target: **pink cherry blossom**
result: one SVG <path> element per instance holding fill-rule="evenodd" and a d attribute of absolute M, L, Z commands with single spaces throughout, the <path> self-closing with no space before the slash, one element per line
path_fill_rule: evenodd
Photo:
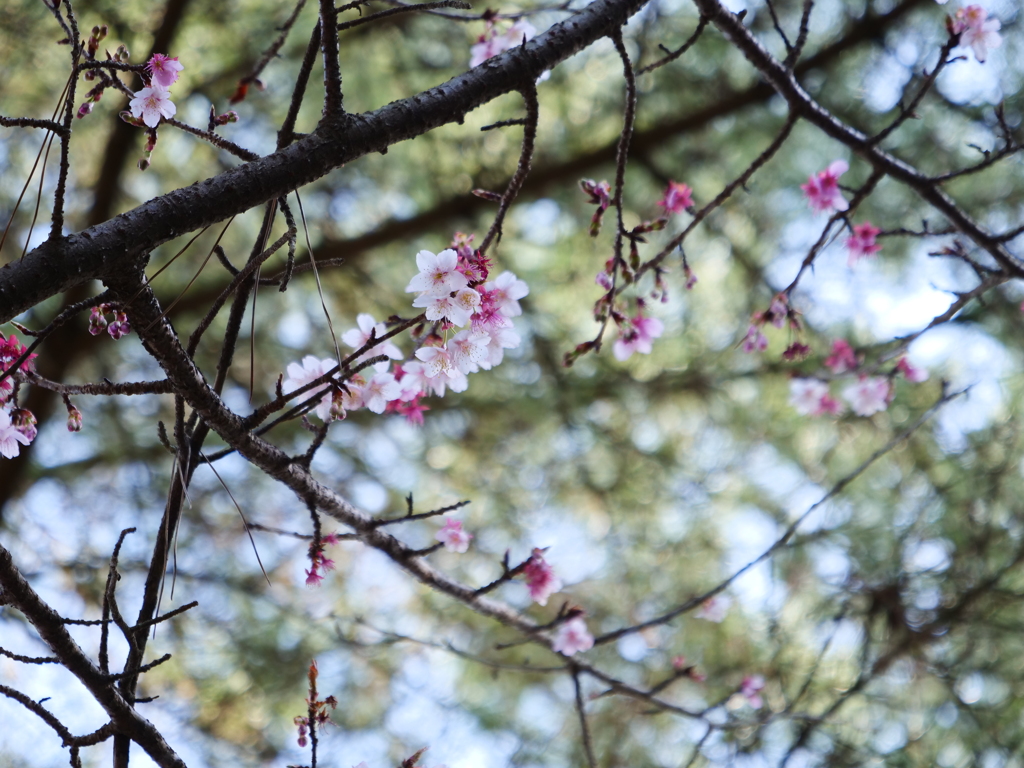
<path fill-rule="evenodd" d="M 844 399 L 850 404 L 851 408 L 857 415 L 866 416 L 885 410 L 888 406 L 891 395 L 891 388 L 888 380 L 881 377 L 870 377 L 862 376 L 857 382 L 844 389 L 842 394 Z"/>
<path fill-rule="evenodd" d="M 686 280 L 685 285 L 686 290 L 692 290 L 699 280 L 696 275 L 688 265 L 684 265 L 683 273 Z"/>
<path fill-rule="evenodd" d="M 930 377 L 926 370 L 914 366 L 908 361 L 906 357 L 901 357 L 896 364 L 896 370 L 902 373 L 909 382 L 917 383 L 925 381 Z"/>
<path fill-rule="evenodd" d="M 881 230 L 867 222 L 853 227 L 853 235 L 847 239 L 845 243 L 849 253 L 848 258 L 848 263 L 851 267 L 861 258 L 872 256 L 882 248 L 881 244 L 877 244 L 875 239 Z"/>
<path fill-rule="evenodd" d="M 553 568 L 544 559 L 543 554 L 545 550 L 541 548 L 535 548 L 523 571 L 531 598 L 540 605 L 545 606 L 550 595 L 559 591 L 563 585 L 561 581 L 555 574 Z"/>
<path fill-rule="evenodd" d="M 170 119 L 176 114 L 176 106 L 171 102 L 169 92 L 164 88 L 157 85 L 145 88 L 135 93 L 135 97 L 128 103 L 133 117 L 142 119 L 148 127 L 153 128 L 157 126 L 162 119 Z"/>
<path fill-rule="evenodd" d="M 421 250 L 416 257 L 417 266 L 420 272 L 410 280 L 405 292 L 420 292 L 433 297 L 444 297 L 467 286 L 468 282 L 465 276 L 457 271 L 458 261 L 458 253 L 452 249 L 446 249 L 435 255 L 427 250 Z M 426 306 L 421 304 L 413 306 Z"/>
<path fill-rule="evenodd" d="M 790 313 L 788 302 L 788 297 L 784 294 L 778 294 L 774 298 L 763 318 L 777 328 L 783 327 Z"/>
<path fill-rule="evenodd" d="M 717 595 L 704 601 L 694 614 L 694 617 L 717 623 L 721 623 L 726 617 L 731 601 L 727 596 Z"/>
<path fill-rule="evenodd" d="M 848 202 L 843 198 L 838 185 L 838 178 L 849 169 L 847 161 L 839 159 L 830 164 L 826 170 L 810 176 L 807 183 L 801 186 L 813 211 L 818 212 L 845 211 L 848 207 Z"/>
<path fill-rule="evenodd" d="M 765 686 L 765 681 L 762 675 L 748 675 L 743 678 L 740 689 L 740 693 L 747 701 L 752 708 L 759 709 L 763 706 L 763 701 L 759 693 Z"/>
<path fill-rule="evenodd" d="M 588 650 L 593 647 L 594 639 L 590 633 L 582 617 L 577 616 L 565 622 L 558 630 L 552 645 L 553 650 L 567 656 L 571 656 L 578 652 Z"/>
<path fill-rule="evenodd" d="M 399 398 L 402 388 L 391 373 L 382 372 L 375 375 L 361 388 L 361 397 L 366 408 L 374 413 L 380 414 L 384 412 L 388 402 Z"/>
<path fill-rule="evenodd" d="M 455 364 L 462 373 L 467 374 L 478 371 L 481 364 L 486 363 L 489 357 L 488 346 L 491 340 L 491 336 L 484 332 L 469 330 L 464 330 L 455 335 L 449 342 L 448 347 L 451 351 L 452 359 Z"/>
<path fill-rule="evenodd" d="M 305 570 L 306 576 L 305 582 L 306 586 L 317 587 L 320 585 L 324 578 L 324 576 L 318 571 L 315 565 L 312 570 Z"/>
<path fill-rule="evenodd" d="M 81 412 L 76 407 L 72 406 L 68 411 L 67 428 L 69 432 L 79 432 L 82 427 L 83 418 Z"/>
<path fill-rule="evenodd" d="M 380 338 L 387 333 L 387 328 L 384 323 L 377 323 L 371 314 L 362 313 L 357 316 L 358 328 L 346 331 L 342 336 L 344 343 L 354 349 L 360 349 L 370 340 L 371 331 L 376 338 Z M 362 359 L 384 355 L 394 360 L 401 360 L 404 356 L 400 349 L 389 340 L 376 345 L 366 352 L 360 359 Z M 389 364 L 386 360 L 374 364 L 374 369 L 380 372 L 387 371 Z"/>
<path fill-rule="evenodd" d="M 438 396 L 444 396 L 446 387 L 457 393 L 465 391 L 468 386 L 468 380 L 465 374 L 460 371 L 454 362 L 450 352 L 444 347 L 424 347 L 416 351 L 416 356 L 423 364 L 421 369 L 415 369 L 413 362 L 405 366 L 408 375 L 422 376 L 422 391 L 432 391 Z"/>
<path fill-rule="evenodd" d="M 15 408 L 10 415 L 11 422 L 15 429 L 27 438 L 30 443 L 38 434 L 37 425 L 37 421 L 33 413 L 27 409 L 19 408 Z"/>
<path fill-rule="evenodd" d="M 745 337 L 742 344 L 743 351 L 748 353 L 764 351 L 767 347 L 768 343 L 768 339 L 760 330 L 758 326 L 751 324 Z"/>
<path fill-rule="evenodd" d="M 423 405 L 420 400 L 424 393 L 417 393 L 415 396 L 407 400 L 401 400 L 390 401 L 387 406 L 386 413 L 394 413 L 405 416 L 408 423 L 418 426 L 423 426 L 424 422 L 424 418 L 423 413 L 430 410 L 429 406 Z"/>
<path fill-rule="evenodd" d="M 483 285 L 484 291 L 488 292 L 488 297 L 505 317 L 515 317 L 521 315 L 522 311 L 519 300 L 529 294 L 529 288 L 525 282 L 517 278 L 515 274 L 506 270 L 493 281 Z"/>
<path fill-rule="evenodd" d="M 504 45 L 504 39 L 496 35 L 492 35 L 488 38 L 486 34 L 481 36 L 476 44 L 472 45 L 470 49 L 471 55 L 469 66 L 473 68 L 480 65 L 485 61 L 504 52 L 506 49 Z"/>
<path fill-rule="evenodd" d="M 693 206 L 692 190 L 687 184 L 670 181 L 663 198 L 657 204 L 665 208 L 666 212 L 677 213 L 683 212 Z"/>
<path fill-rule="evenodd" d="M 626 360 L 636 352 L 643 354 L 650 354 L 654 340 L 662 335 L 665 326 L 659 319 L 638 315 L 620 326 L 620 336 L 613 345 L 613 355 L 620 361 Z"/>
<path fill-rule="evenodd" d="M 88 328 L 90 334 L 95 336 L 101 333 L 108 325 L 107 321 L 103 312 L 100 307 L 94 306 L 90 311 L 89 323 Z"/>
<path fill-rule="evenodd" d="M 521 337 L 511 328 L 504 327 L 502 328 L 492 328 L 489 332 L 489 340 L 487 346 L 488 357 L 479 363 L 481 368 L 488 370 L 502 362 L 505 349 L 515 349 L 521 344 Z"/>
<path fill-rule="evenodd" d="M 493 28 L 488 31 L 491 36 L 487 40 L 487 34 L 481 37 L 477 44 L 471 46 L 471 53 L 470 68 L 478 66 L 488 59 L 520 45 L 525 41 L 531 40 L 536 35 L 536 30 L 526 19 L 519 19 L 504 34 L 493 34 Z"/>
<path fill-rule="evenodd" d="M 825 365 L 834 373 L 838 374 L 857 369 L 858 365 L 856 354 L 848 342 L 842 339 L 838 339 L 833 342 L 831 354 L 825 361 Z"/>
<path fill-rule="evenodd" d="M 826 394 L 820 399 L 818 415 L 827 414 L 834 416 L 838 416 L 842 414 L 844 410 L 842 403 L 830 394 Z"/>
<path fill-rule="evenodd" d="M 286 370 L 288 376 L 282 384 L 283 393 L 288 394 L 323 376 L 326 372 L 337 366 L 337 362 L 332 359 L 320 359 L 311 355 L 303 358 L 301 365 L 297 363 L 290 363 Z M 315 409 L 316 415 L 325 422 L 330 420 L 332 397 L 329 391 L 329 385 L 325 383 L 304 394 L 300 402 L 307 403 L 319 399 L 319 403 Z"/>
<path fill-rule="evenodd" d="M 177 57 L 169 57 L 163 54 L 155 53 L 148 62 L 146 67 L 150 72 L 153 83 L 162 88 L 168 88 L 178 80 L 179 73 L 184 67 L 179 62 Z"/>
<path fill-rule="evenodd" d="M 473 537 L 473 535 L 463 530 L 461 521 L 451 519 L 447 519 L 442 529 L 435 534 L 435 539 L 443 543 L 445 548 L 449 551 L 457 553 L 465 553 L 468 549 L 470 541 Z"/>
<path fill-rule="evenodd" d="M 829 389 L 826 383 L 817 379 L 807 378 L 795 378 L 790 381 L 790 393 L 789 402 L 800 415 L 819 415 L 822 411 L 822 400 L 829 395 Z"/>
<path fill-rule="evenodd" d="M 960 41 L 962 45 L 972 48 L 977 61 L 984 62 L 987 57 L 988 50 L 997 48 L 1001 46 L 1002 40 L 998 32 L 1001 26 L 1000 20 L 993 18 L 989 18 L 986 10 L 978 5 L 972 4 L 958 10 L 954 20 L 954 31 L 961 33 Z"/>

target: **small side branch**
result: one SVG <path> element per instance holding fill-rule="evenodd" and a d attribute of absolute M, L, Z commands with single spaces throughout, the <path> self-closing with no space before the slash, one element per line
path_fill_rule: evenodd
<path fill-rule="evenodd" d="M 535 146 L 539 116 L 539 107 L 535 85 L 532 83 L 521 91 L 525 103 L 527 114 L 524 124 L 523 142 L 517 169 L 501 199 L 495 219 L 480 246 L 480 253 L 485 254 L 493 241 L 501 237 L 503 222 L 508 210 L 529 174 Z"/>
<path fill-rule="evenodd" d="M 575 705 L 579 718 L 581 729 L 581 736 L 589 768 L 597 768 L 597 761 L 595 755 L 590 731 L 586 715 L 579 676 L 579 669 L 574 666 L 572 669 L 572 676 L 574 685 L 575 701 Z"/>

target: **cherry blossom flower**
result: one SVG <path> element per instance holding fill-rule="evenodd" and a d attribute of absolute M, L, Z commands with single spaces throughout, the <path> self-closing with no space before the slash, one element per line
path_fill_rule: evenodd
<path fill-rule="evenodd" d="M 843 198 L 838 185 L 838 178 L 849 169 L 848 162 L 840 159 L 830 164 L 826 170 L 810 176 L 807 183 L 800 186 L 804 192 L 812 209 L 815 213 L 847 210 L 848 202 Z"/>
<path fill-rule="evenodd" d="M 68 411 L 67 428 L 69 432 L 79 432 L 81 429 L 83 420 L 81 412 L 76 407 L 72 406 Z"/>
<path fill-rule="evenodd" d="M 529 294 L 529 288 L 525 282 L 517 278 L 515 274 L 506 270 L 493 281 L 487 283 L 482 287 L 501 314 L 507 317 L 515 317 L 521 315 L 522 311 L 519 300 Z"/>
<path fill-rule="evenodd" d="M 468 288 L 462 288 L 454 297 L 449 295 L 435 296 L 427 292 L 421 293 L 413 302 L 413 306 L 419 308 L 425 308 L 426 319 L 434 321 L 446 319 L 457 327 L 465 326 L 480 305 L 480 295 L 475 290 Z"/>
<path fill-rule="evenodd" d="M 416 257 L 417 266 L 420 271 L 408 284 L 405 292 L 420 292 L 433 297 L 446 297 L 454 291 L 467 287 L 468 281 L 464 275 L 457 271 L 458 255 L 454 249 L 446 249 L 435 255 L 427 250 L 421 250 Z M 421 304 L 413 306 L 426 306 Z"/>
<path fill-rule="evenodd" d="M 379 414 L 384 413 L 387 402 L 398 399 L 401 394 L 401 387 L 391 373 L 382 372 L 375 375 L 362 387 L 360 393 L 365 407 L 372 412 Z"/>
<path fill-rule="evenodd" d="M 467 551 L 473 535 L 467 532 L 462 529 L 462 522 L 454 519 L 446 519 L 444 527 L 435 534 L 435 539 L 443 544 L 448 551 L 461 554 Z"/>
<path fill-rule="evenodd" d="M 857 369 L 858 364 L 856 355 L 848 342 L 842 339 L 838 339 L 833 342 L 831 354 L 825 361 L 825 365 L 834 373 L 838 374 Z"/>
<path fill-rule="evenodd" d="M 635 353 L 648 354 L 652 351 L 653 340 L 661 336 L 664 329 L 663 323 L 655 318 L 645 317 L 639 314 L 620 326 L 620 336 L 613 345 L 613 353 L 617 360 L 624 361 Z"/>
<path fill-rule="evenodd" d="M 740 689 L 740 693 L 747 701 L 752 708 L 759 709 L 763 706 L 763 701 L 759 693 L 765 686 L 765 681 L 762 675 L 748 675 L 743 678 Z"/>
<path fill-rule="evenodd" d="M 599 182 L 589 179 L 581 179 L 580 184 L 581 188 L 589 197 L 589 202 L 598 206 L 592 217 L 590 228 L 590 235 L 596 237 L 600 231 L 602 218 L 611 201 L 610 193 L 611 189 L 610 183 L 605 180 Z"/>
<path fill-rule="evenodd" d="M 493 34 L 493 27 L 488 31 L 490 35 L 488 40 L 488 32 L 479 38 L 478 42 L 471 47 L 471 53 L 470 68 L 478 66 L 487 60 L 532 39 L 536 34 L 536 30 L 526 19 L 519 19 L 504 34 Z"/>
<path fill-rule="evenodd" d="M 408 400 L 397 400 L 388 402 L 386 412 L 389 413 L 394 413 L 405 416 L 407 421 L 412 424 L 418 426 L 423 426 L 424 422 L 423 412 L 430 410 L 428 406 L 421 404 L 420 399 L 423 393 L 417 393 L 414 397 Z"/>
<path fill-rule="evenodd" d="M 578 652 L 588 650 L 593 647 L 594 639 L 587 628 L 586 624 L 582 617 L 577 616 L 565 622 L 558 630 L 552 645 L 553 650 L 567 656 L 571 656 Z"/>
<path fill-rule="evenodd" d="M 13 424 L 9 413 L 5 410 L 0 410 L 0 455 L 6 458 L 13 458 L 18 456 L 20 452 L 19 443 L 26 446 L 30 444 L 31 440 Z"/>
<path fill-rule="evenodd" d="M 677 213 L 683 212 L 693 206 L 692 190 L 687 184 L 670 181 L 663 198 L 657 204 L 665 208 L 666 212 Z"/>
<path fill-rule="evenodd" d="M 171 119 L 176 113 L 176 107 L 170 99 L 170 95 L 167 89 L 157 85 L 145 88 L 135 93 L 135 97 L 128 103 L 133 117 L 142 119 L 146 126 L 154 128 L 160 123 L 161 119 Z"/>
<path fill-rule="evenodd" d="M 146 67 L 151 74 L 152 82 L 162 88 L 168 88 L 178 80 L 179 73 L 184 67 L 179 62 L 177 57 L 169 57 L 163 54 L 155 53 L 148 62 Z"/>
<path fill-rule="evenodd" d="M 457 393 L 465 391 L 468 386 L 468 380 L 453 361 L 451 354 L 445 347 L 424 347 L 416 351 L 416 357 L 423 363 L 421 375 L 424 379 L 423 391 L 431 390 L 438 396 L 444 396 L 446 387 Z M 408 374 L 417 375 L 411 363 L 405 367 Z"/>
<path fill-rule="evenodd" d="M 834 416 L 838 416 L 842 414 L 844 410 L 842 403 L 830 394 L 826 394 L 821 398 L 817 415 L 828 414 Z"/>
<path fill-rule="evenodd" d="M 684 264 L 683 273 L 686 280 L 685 285 L 686 290 L 692 290 L 699 280 L 696 275 L 689 266 Z"/>
<path fill-rule="evenodd" d="M 107 326 L 107 330 L 112 339 L 117 340 L 130 333 L 131 329 L 130 323 L 125 313 L 118 310 L 115 314 L 115 319 Z"/>
<path fill-rule="evenodd" d="M 94 336 L 100 334 L 108 325 L 107 321 L 100 307 L 93 306 L 90 313 L 88 328 L 89 333 Z"/>
<path fill-rule="evenodd" d="M 470 330 L 464 330 L 455 335 L 449 342 L 449 347 L 453 361 L 460 371 L 466 374 L 478 371 L 481 363 L 486 363 L 489 357 L 488 346 L 492 338 L 488 333 Z"/>
<path fill-rule="evenodd" d="M 984 62 L 987 57 L 988 50 L 997 48 L 1001 46 L 1002 40 L 998 32 L 1001 26 L 1000 20 L 993 18 L 989 18 L 986 10 L 979 5 L 973 4 L 957 10 L 953 25 L 954 30 L 961 34 L 960 44 L 971 48 L 978 62 Z"/>
<path fill-rule="evenodd" d="M 817 379 L 809 378 L 795 378 L 790 381 L 790 393 L 789 402 L 800 415 L 818 415 L 822 413 L 822 402 L 824 398 L 829 396 L 829 389 L 826 383 Z"/>
<path fill-rule="evenodd" d="M 872 256 L 882 248 L 881 244 L 877 244 L 875 238 L 881 231 L 869 222 L 854 226 L 852 236 L 845 241 L 848 252 L 848 266 L 853 266 L 859 259 Z"/>
<path fill-rule="evenodd" d="M 783 359 L 790 361 L 802 360 L 809 356 L 811 352 L 811 347 L 801 342 L 797 341 L 792 343 L 784 351 L 782 355 Z"/>
<path fill-rule="evenodd" d="M 745 337 L 742 344 L 743 351 L 748 353 L 764 351 L 767 347 L 768 343 L 768 339 L 760 330 L 758 326 L 751 324 Z"/>
<path fill-rule="evenodd" d="M 906 357 L 901 357 L 896 364 L 896 370 L 902 373 L 909 382 L 917 383 L 925 381 L 930 377 L 926 370 L 914 366 L 908 361 Z"/>
<path fill-rule="evenodd" d="M 37 435 L 37 421 L 33 413 L 27 409 L 19 408 L 14 408 L 10 414 L 11 422 L 15 428 L 31 442 Z"/>
<path fill-rule="evenodd" d="M 844 389 L 842 395 L 857 415 L 868 416 L 886 409 L 891 397 L 891 388 L 888 380 L 881 377 L 870 377 L 862 376 L 857 382 Z"/>
<path fill-rule="evenodd" d="M 732 601 L 726 596 L 717 595 L 704 601 L 694 614 L 694 617 L 717 623 L 721 623 L 725 618 Z"/>
<path fill-rule="evenodd" d="M 764 320 L 768 321 L 774 326 L 781 329 L 789 315 L 788 297 L 784 294 L 778 294 L 774 298 L 767 311 L 764 315 Z"/>
<path fill-rule="evenodd" d="M 286 370 L 288 376 L 282 384 L 283 393 L 288 394 L 304 386 L 321 377 L 327 372 L 338 365 L 336 361 L 328 358 L 320 359 L 311 355 L 303 358 L 301 365 L 297 363 L 290 363 Z M 308 403 L 320 397 L 320 401 L 315 410 L 316 415 L 322 420 L 326 422 L 331 419 L 332 396 L 330 392 L 320 395 L 329 389 L 330 385 L 325 383 L 305 393 L 303 403 Z"/>
<path fill-rule="evenodd" d="M 559 591 L 563 585 L 561 581 L 555 574 L 553 568 L 544 559 L 543 554 L 545 550 L 541 548 L 535 548 L 523 571 L 531 598 L 540 605 L 545 606 L 550 595 Z"/>
<path fill-rule="evenodd" d="M 372 332 L 377 339 L 388 333 L 384 323 L 377 323 L 371 314 L 362 313 L 357 316 L 358 328 L 346 331 L 342 336 L 344 343 L 354 349 L 361 349 L 369 340 Z M 389 340 L 376 345 L 366 352 L 360 359 L 385 355 L 394 360 L 401 360 L 404 356 L 400 349 Z M 379 372 L 387 371 L 389 364 L 386 360 L 374 364 L 373 368 Z"/>
<path fill-rule="evenodd" d="M 16 334 L 11 334 L 9 338 L 4 339 L 2 334 L 0 334 L 0 369 L 6 370 L 27 351 L 27 347 L 19 342 Z M 20 370 L 25 371 L 29 371 L 33 366 L 33 361 L 38 356 L 34 353 L 30 353 L 20 365 Z"/>
<path fill-rule="evenodd" d="M 490 330 L 487 348 L 488 354 L 487 358 L 479 363 L 480 367 L 487 371 L 503 362 L 504 350 L 517 348 L 521 342 L 520 336 L 511 328 L 504 327 Z"/>

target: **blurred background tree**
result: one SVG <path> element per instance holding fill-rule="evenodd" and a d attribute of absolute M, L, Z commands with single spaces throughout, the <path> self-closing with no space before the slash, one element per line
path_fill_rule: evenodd
<path fill-rule="evenodd" d="M 875 180 L 866 151 L 797 112 L 719 19 L 704 21 L 710 2 L 654 0 L 624 26 L 624 49 L 639 70 L 701 33 L 684 54 L 636 77 L 637 105 L 620 210 L 626 231 L 656 217 L 668 181 L 687 182 L 696 204 L 639 245 L 642 262 L 652 258 L 780 137 L 778 149 L 664 259 L 663 299 L 646 307 L 665 327 L 651 354 L 616 360 L 614 320 L 601 349 L 564 366 L 562 357 L 597 334 L 595 277 L 613 255 L 616 210 L 593 239 L 580 178 L 614 181 L 628 90 L 614 41 L 604 36 L 555 68 L 537 87 L 539 118 L 532 168 L 488 256 L 531 287 L 516 326 L 524 340 L 495 370 L 472 375 L 467 392 L 430 398 L 423 426 L 360 409 L 330 427 L 310 471 L 364 512 L 385 518 L 436 509 L 468 499 L 456 515 L 474 536 L 469 552 L 429 554 L 434 566 L 473 587 L 489 583 L 540 546 L 565 586 L 542 609 L 518 579 L 493 594 L 542 626 L 580 605 L 598 645 L 569 659 L 414 579 L 380 551 L 352 539 L 327 548 L 337 567 L 316 589 L 304 586 L 312 524 L 303 501 L 234 452 L 194 471 L 162 592 L 162 612 L 196 600 L 198 606 L 155 629 L 145 659 L 173 654 L 139 682 L 140 709 L 188 766 L 309 764 L 292 719 L 306 713 L 307 666 L 317 659 L 320 693 L 340 702 L 318 744 L 320 765 L 394 765 L 425 746 L 424 766 L 652 765 L 1018 765 L 1024 738 L 1022 475 L 1020 266 L 997 262 L 993 249 L 1019 253 L 1024 191 L 1018 148 L 1023 67 L 1015 2 L 992 0 L 984 12 L 1002 21 L 1002 45 L 981 62 L 943 24 L 956 9 L 921 0 L 732 1 L 728 10 L 752 33 L 836 119 L 871 136 L 899 121 L 879 145 L 929 178 L 983 164 L 941 186 L 994 240 L 981 243 L 913 187 L 889 175 Z M 298 272 L 285 292 L 264 286 L 245 318 L 222 400 L 241 415 L 272 398 L 277 377 L 302 356 L 335 357 L 333 335 L 355 326 L 357 313 L 412 318 L 408 285 L 418 250 L 442 251 L 458 230 L 484 238 L 497 207 L 471 190 L 502 190 L 516 171 L 523 127 L 482 128 L 525 117 L 522 96 L 510 92 L 443 126 L 354 161 L 303 187 L 297 262 L 308 262 L 307 240 L 323 270 Z M 38 417 L 39 437 L 0 467 L 0 540 L 33 588 L 65 618 L 100 619 L 111 554 L 123 528 L 118 605 L 135 617 L 176 467 L 156 426 L 177 421 L 173 394 L 74 398 L 85 427 L 69 436 L 60 395 L 25 383 L 19 401 Z M 109 26 L 99 52 L 124 43 L 136 64 L 161 51 L 185 64 L 175 89 L 178 119 L 203 129 L 259 63 L 296 6 L 273 0 L 114 2 L 75 3 L 79 29 Z M 340 33 L 345 110 L 362 114 L 465 73 L 473 44 L 524 16 L 541 32 L 584 5 L 474 6 L 394 14 Z M 111 89 L 73 129 L 64 231 L 73 233 L 242 163 L 237 156 L 164 125 L 147 171 L 138 168 L 146 132 L 118 118 L 129 98 Z M 201 234 L 185 233 L 151 251 L 146 275 L 175 329 L 190 333 L 232 277 L 209 253 L 217 240 L 237 268 L 258 238 L 264 213 L 257 207 Z M 68 78 L 67 49 L 47 2 L 11 0 L 0 7 L 0 113 L 48 118 Z M 0 256 L 12 266 L 46 240 L 58 167 L 57 143 L 33 173 L 44 132 L 0 127 L 0 212 L 13 220 Z M 76 735 L 102 727 L 109 717 L 63 665 L 26 665 L 10 655 L 50 655 L 25 613 L 0 601 L 0 684 L 41 701 Z M 87 333 L 84 313 L 57 330 L 36 350 L 39 375 L 65 384 L 160 380 L 164 373 L 134 332 L 120 341 Z M 272 154 L 319 8 L 299 7 L 291 31 L 219 135 L 258 155 Z M 861 366 L 832 388 L 836 395 L 860 373 L 889 375 L 902 351 L 931 377 L 919 384 L 891 375 L 892 404 L 871 416 L 799 414 L 790 401 L 794 375 L 841 379 L 825 362 L 836 338 L 852 344 Z M 849 160 L 850 225 L 870 221 L 883 230 L 879 255 L 848 266 L 842 220 L 812 213 L 799 186 L 839 157 Z M 0 766 L 66 765 L 60 737 L 20 702 L 0 698 Z M 765 328 L 767 350 L 745 353 L 747 326 L 786 288 L 804 330 Z M 34 330 L 104 287 L 89 281 L 35 305 L 16 320 Z M 387 528 L 414 549 L 434 545 L 438 517 Z M 294 418 L 269 435 L 281 449 L 301 455 L 313 436 Z M 295 131 L 313 132 L 322 112 L 318 62 Z M 628 316 L 654 288 L 653 269 L 622 294 Z M 204 341 L 194 361 L 212 379 L 220 349 Z M 110 742 L 80 750 L 84 765 L 110 765 Z M 98 627 L 70 629 L 89 655 L 99 653 Z M 112 629 L 109 654 L 116 667 L 129 647 Z M 782 357 L 795 340 L 811 348 L 805 360 Z M 223 311 L 206 337 L 220 340 L 230 324 Z M 361 14 L 402 6 L 397 1 L 370 3 Z M 351 532 L 325 516 L 322 532 Z M 206 457 L 227 446 L 211 437 Z M 262 272 L 282 271 L 281 253 Z M 151 762 L 136 746 L 132 765 Z M 699 278 L 689 290 L 683 263 Z"/>

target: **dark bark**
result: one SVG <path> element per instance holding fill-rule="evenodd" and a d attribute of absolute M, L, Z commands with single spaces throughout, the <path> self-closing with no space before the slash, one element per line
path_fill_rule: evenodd
<path fill-rule="evenodd" d="M 620 27 L 645 4 L 645 0 L 597 0 L 588 7 L 529 42 L 439 86 L 368 113 L 325 119 L 312 134 L 277 152 L 150 201 L 134 209 L 84 231 L 46 242 L 19 261 L 0 268 L 0 322 L 6 321 L 51 296 L 93 279 L 104 279 L 138 269 L 155 247 L 176 237 L 226 219 L 308 184 L 339 166 L 451 122 L 460 122 L 468 112 L 491 100 L 534 81 L 540 74 Z"/>

